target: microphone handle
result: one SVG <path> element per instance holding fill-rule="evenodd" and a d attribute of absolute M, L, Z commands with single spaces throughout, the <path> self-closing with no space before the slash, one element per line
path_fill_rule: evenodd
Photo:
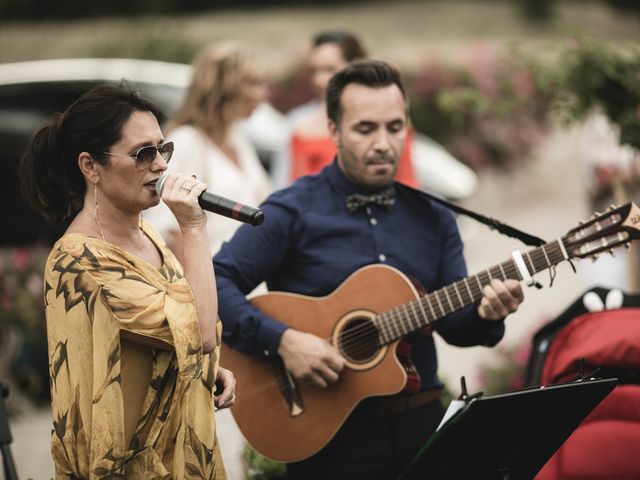
<path fill-rule="evenodd" d="M 199 196 L 198 201 L 199 205 L 205 210 L 255 226 L 262 224 L 264 220 L 264 215 L 261 209 L 255 208 L 230 199 L 213 194 L 206 191 Z"/>

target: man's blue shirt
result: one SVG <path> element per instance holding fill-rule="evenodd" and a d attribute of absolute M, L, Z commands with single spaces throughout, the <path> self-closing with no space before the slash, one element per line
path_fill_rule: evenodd
<path fill-rule="evenodd" d="M 397 268 L 413 280 L 417 280 L 427 292 L 433 291 L 467 276 L 462 244 L 454 217 L 450 211 L 417 195 L 411 188 L 395 183 L 396 202 L 392 207 L 373 205 L 350 213 L 346 206 L 346 196 L 364 191 L 347 179 L 335 161 L 316 175 L 301 178 L 289 187 L 274 193 L 261 205 L 266 219 L 260 227 L 242 226 L 214 258 L 218 293 L 219 313 L 223 326 L 223 340 L 233 348 L 249 354 L 276 354 L 281 336 L 287 326 L 266 316 L 246 301 L 244 296 L 265 280 L 269 290 L 290 292 L 313 296 L 323 296 L 332 292 L 355 270 L 370 264 L 384 264 Z M 492 322 L 479 319 L 474 305 L 437 321 L 435 329 L 447 342 L 458 346 L 495 345 L 504 335 L 504 322 Z M 431 336 L 423 335 L 418 337 L 411 354 L 422 380 L 422 389 L 439 386 L 435 345 Z"/>

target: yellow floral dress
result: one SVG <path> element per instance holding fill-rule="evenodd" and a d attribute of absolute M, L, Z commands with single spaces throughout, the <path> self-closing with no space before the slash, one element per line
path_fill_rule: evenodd
<path fill-rule="evenodd" d="M 67 234 L 54 245 L 47 262 L 45 272 L 45 296 L 53 422 L 52 449 L 57 479 L 226 479 L 215 431 L 213 393 L 219 358 L 219 347 L 210 355 L 204 355 L 194 300 L 179 263 L 156 232 L 145 223 L 144 231 L 155 243 L 164 257 L 163 267 L 159 269 L 107 242 L 79 234 Z M 121 383 L 121 347 L 120 334 L 122 330 L 164 342 L 167 349 L 152 349 L 152 373 L 140 415 L 130 445 L 125 445 L 123 395 Z M 220 346 L 220 325 L 218 321 L 218 342 Z"/>

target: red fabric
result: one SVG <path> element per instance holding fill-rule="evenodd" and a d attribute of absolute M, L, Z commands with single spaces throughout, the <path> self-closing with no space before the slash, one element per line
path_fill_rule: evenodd
<path fill-rule="evenodd" d="M 580 357 L 584 357 L 586 365 L 596 366 L 605 365 L 613 367 L 632 368 L 640 369 L 640 309 L 634 308 L 625 308 L 584 314 L 574 319 L 558 333 L 551 345 L 546 358 L 541 380 L 542 384 L 557 383 L 569 380 L 575 375 L 577 362 Z"/>
<path fill-rule="evenodd" d="M 640 479 L 640 385 L 619 385 L 600 403 L 574 432 L 537 475 L 536 480 L 582 479 L 587 480 Z M 640 308 L 626 308 L 585 314 L 574 319 L 558 333 L 551 343 L 545 362 L 541 382 L 545 384 L 558 383 L 570 380 L 575 375 L 577 362 L 580 357 L 585 357 L 587 372 L 599 365 L 640 370 Z"/>
<path fill-rule="evenodd" d="M 330 137 L 318 137 L 312 138 L 306 137 L 302 137 L 294 133 L 291 139 L 291 173 L 290 182 L 302 176 L 316 174 L 325 166 L 331 163 L 336 154 L 336 149 L 335 145 Z M 413 129 L 408 129 L 407 137 L 396 175 L 396 181 L 415 188 L 419 187 L 411 160 L 411 147 L 413 136 Z"/>

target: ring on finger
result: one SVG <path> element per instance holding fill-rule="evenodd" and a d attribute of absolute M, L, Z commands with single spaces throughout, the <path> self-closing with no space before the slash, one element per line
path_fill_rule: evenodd
<path fill-rule="evenodd" d="M 192 186 L 182 185 L 182 187 L 180 188 L 187 190 L 189 192 L 191 191 L 193 187 Z"/>

